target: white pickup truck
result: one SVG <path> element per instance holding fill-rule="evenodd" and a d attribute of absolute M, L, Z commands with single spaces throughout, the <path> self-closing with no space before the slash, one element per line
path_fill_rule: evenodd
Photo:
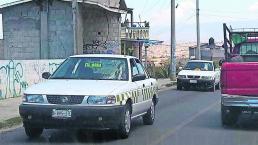
<path fill-rule="evenodd" d="M 196 87 L 203 89 L 207 89 L 211 91 L 215 91 L 215 90 L 220 88 L 220 69 L 216 67 L 213 61 L 197 60 L 190 60 L 182 70 L 178 73 L 177 82 L 177 89 L 179 90 L 186 89 L 186 90 L 193 86 Z"/>

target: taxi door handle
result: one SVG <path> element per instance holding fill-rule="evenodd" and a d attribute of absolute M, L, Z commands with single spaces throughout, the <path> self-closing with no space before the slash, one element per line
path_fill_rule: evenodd
<path fill-rule="evenodd" d="M 153 83 L 151 81 L 151 86 L 153 86 Z"/>
<path fill-rule="evenodd" d="M 145 88 L 145 84 L 143 84 L 143 88 Z"/>

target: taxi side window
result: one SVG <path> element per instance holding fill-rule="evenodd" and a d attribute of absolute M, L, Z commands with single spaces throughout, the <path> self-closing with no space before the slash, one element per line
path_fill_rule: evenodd
<path fill-rule="evenodd" d="M 132 71 L 131 69 L 132 73 L 132 76 L 135 76 L 139 74 L 139 72 L 136 65 L 135 61 L 132 59 L 130 59 L 130 63 L 131 67 Z"/>
<path fill-rule="evenodd" d="M 140 76 L 141 75 L 145 75 L 146 76 L 145 70 L 143 66 L 139 60 L 137 59 L 135 59 L 136 65 L 139 71 Z"/>

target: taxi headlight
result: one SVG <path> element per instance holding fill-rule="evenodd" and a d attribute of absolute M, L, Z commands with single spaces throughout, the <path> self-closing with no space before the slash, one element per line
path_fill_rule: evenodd
<path fill-rule="evenodd" d="M 87 100 L 87 103 L 93 105 L 101 105 L 110 104 L 114 104 L 116 103 L 116 99 L 115 96 L 89 96 Z"/>
<path fill-rule="evenodd" d="M 186 75 L 178 75 L 177 78 L 181 79 L 185 79 L 186 77 Z"/>
<path fill-rule="evenodd" d="M 44 103 L 44 99 L 42 95 L 24 95 L 23 98 L 23 102 L 32 103 Z"/>
<path fill-rule="evenodd" d="M 205 80 L 213 80 L 213 77 L 211 76 L 202 76 L 201 78 Z"/>

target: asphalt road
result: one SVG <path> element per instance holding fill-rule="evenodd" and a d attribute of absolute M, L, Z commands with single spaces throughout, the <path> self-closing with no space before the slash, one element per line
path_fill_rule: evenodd
<path fill-rule="evenodd" d="M 25 134 L 23 128 L 19 128 L 6 132 L 0 134 L 0 144 L 3 145 L 14 144 L 18 145 L 27 144 L 42 144 L 46 145 L 51 144 L 51 145 L 60 144 L 78 144 L 123 145 L 203 145 L 254 145 L 258 144 L 258 128 L 255 124 L 256 121 L 247 121 L 243 116 L 235 127 L 228 128 L 222 127 L 220 119 L 220 92 L 218 91 L 214 93 L 210 92 L 186 91 L 167 90 L 167 91 L 160 92 L 160 101 L 157 107 L 156 113 L 156 120 L 153 126 L 149 126 L 143 125 L 140 117 L 132 122 L 132 131 L 128 139 L 121 139 L 117 137 L 117 135 L 111 132 L 95 133 L 89 133 L 82 137 L 78 135 L 77 131 L 73 130 L 45 130 L 43 134 L 39 139 L 31 140 L 28 139 Z"/>

